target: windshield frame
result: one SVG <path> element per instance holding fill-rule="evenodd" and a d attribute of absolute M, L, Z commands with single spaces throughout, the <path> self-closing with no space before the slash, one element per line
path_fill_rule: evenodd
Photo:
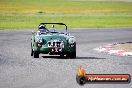
<path fill-rule="evenodd" d="M 65 26 L 66 34 L 68 32 L 67 29 L 67 25 L 63 23 L 41 23 L 39 24 L 43 24 L 47 25 L 45 24 L 57 25 L 64 25 Z M 55 31 L 54 32 L 52 31 L 51 30 L 50 28 L 46 28 L 52 33 L 52 32 L 54 33 L 55 32 L 60 32 L 55 30 L 57 29 L 53 27 Z"/>

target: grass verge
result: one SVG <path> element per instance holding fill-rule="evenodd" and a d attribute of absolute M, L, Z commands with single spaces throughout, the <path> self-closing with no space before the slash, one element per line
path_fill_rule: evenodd
<path fill-rule="evenodd" d="M 30 16 L 24 15 L 10 15 L 6 16 L 0 16 L 0 29 L 20 29 L 35 28 L 37 27 L 39 23 L 44 22 L 62 22 L 67 24 L 69 26 L 67 27 L 74 28 L 105 28 L 109 27 L 110 28 L 115 27 L 113 28 L 120 27 L 131 27 L 132 25 L 132 17 L 131 15 L 125 16 L 127 15 L 123 16 L 125 15 L 120 16 L 116 15 L 110 16 L 112 15 L 99 15 L 101 16 L 95 15 L 66 15 L 39 15 L 35 16 L 37 15 Z"/>
<path fill-rule="evenodd" d="M 26 29 L 37 28 L 38 24 L 41 22 L 61 22 L 65 23 L 71 28 L 111 28 L 128 27 L 132 27 L 132 2 L 123 2 L 115 1 L 117 2 L 108 1 L 110 2 L 105 1 L 101 1 L 77 0 L 27 0 L 1 0 L 0 3 L 0 30 L 3 29 Z"/>

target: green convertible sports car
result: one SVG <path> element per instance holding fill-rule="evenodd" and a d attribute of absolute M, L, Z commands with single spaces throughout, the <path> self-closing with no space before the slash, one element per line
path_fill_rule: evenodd
<path fill-rule="evenodd" d="M 66 57 L 72 58 L 76 58 L 76 41 L 74 36 L 72 36 L 68 33 L 66 24 L 62 23 L 40 23 L 39 27 L 37 31 L 32 33 L 33 34 L 31 40 L 31 56 L 33 56 L 35 58 L 39 58 L 39 54 L 43 54 L 56 55 L 60 55 L 61 57 L 65 56 Z M 59 27 L 57 26 L 64 26 L 63 29 Z M 53 26 L 51 27 L 49 29 L 49 26 Z"/>

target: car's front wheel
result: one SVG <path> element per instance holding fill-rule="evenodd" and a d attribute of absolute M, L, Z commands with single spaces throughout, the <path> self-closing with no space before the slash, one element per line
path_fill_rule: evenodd
<path fill-rule="evenodd" d="M 76 58 L 76 52 L 69 52 L 68 54 L 67 52 L 67 57 L 72 58 Z"/>
<path fill-rule="evenodd" d="M 32 53 L 34 54 L 34 58 L 39 58 L 39 52 L 35 51 Z"/>
<path fill-rule="evenodd" d="M 33 53 L 32 42 L 31 44 L 31 56 L 33 56 L 34 52 Z"/>
<path fill-rule="evenodd" d="M 32 48 L 31 51 L 31 56 L 33 56 L 33 52 L 34 53 Z"/>

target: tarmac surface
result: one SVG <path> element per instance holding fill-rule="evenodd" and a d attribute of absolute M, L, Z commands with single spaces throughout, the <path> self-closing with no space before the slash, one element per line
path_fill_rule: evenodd
<path fill-rule="evenodd" d="M 33 30 L 1 30 L 0 33 L 0 88 L 132 88 L 132 82 L 128 84 L 85 84 L 84 86 L 80 86 L 76 81 L 76 74 L 78 66 L 82 65 L 82 67 L 87 70 L 85 71 L 89 74 L 128 74 L 132 75 L 132 57 L 119 56 L 111 55 L 104 53 L 100 53 L 94 50 L 93 49 L 100 46 L 112 43 L 119 42 L 125 42 L 132 41 L 132 28 L 128 28 L 116 29 L 112 28 L 114 29 L 86 29 L 70 30 L 72 36 L 73 34 L 76 38 L 77 44 L 77 58 L 75 59 L 64 59 L 60 58 L 57 56 L 50 56 L 42 54 L 41 53 L 40 58 L 34 58 L 30 56 L 30 50 L 31 52 L 30 46 L 32 33 L 30 32 Z"/>

